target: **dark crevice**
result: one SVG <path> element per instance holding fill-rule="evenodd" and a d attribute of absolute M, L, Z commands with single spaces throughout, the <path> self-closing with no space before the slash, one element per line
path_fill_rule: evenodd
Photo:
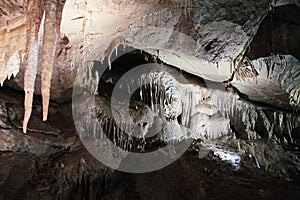
<path fill-rule="evenodd" d="M 112 66 L 110 70 L 107 68 L 103 74 L 100 80 L 98 87 L 98 94 L 102 96 L 102 95 L 111 96 L 115 82 L 116 84 L 120 78 L 125 74 L 135 67 L 145 64 L 150 63 L 154 61 L 154 57 L 147 53 L 143 51 L 139 50 L 135 50 L 121 56 L 112 62 L 111 65 Z M 97 69 L 97 66 L 93 67 Z M 94 64 L 97 65 L 97 63 Z"/>
<path fill-rule="evenodd" d="M 267 57 L 276 54 L 288 54 L 292 55 L 300 60 L 300 8 L 295 5 L 289 5 L 285 6 L 276 7 L 272 12 L 271 10 L 261 24 L 259 29 L 252 42 L 246 55 L 246 56 L 252 60 L 262 57 Z"/>
<path fill-rule="evenodd" d="M 126 85 L 122 85 L 122 89 L 117 88 L 115 87 L 119 87 L 118 80 L 128 72 L 136 67 L 143 65 L 153 63 L 160 63 L 162 62 L 155 57 L 141 50 L 135 49 L 115 59 L 111 64 L 111 69 L 106 69 L 101 77 L 99 81 L 98 88 L 98 94 L 107 107 L 107 108 L 111 108 L 111 100 L 113 99 L 119 102 L 123 102 L 125 97 L 128 92 L 128 89 Z M 124 147 L 129 151 L 134 152 L 149 152 L 154 151 L 166 144 L 164 142 L 159 140 L 157 135 L 152 136 L 148 136 L 145 138 L 134 137 L 130 136 L 124 131 L 120 129 L 120 135 L 114 134 L 110 132 L 107 129 L 103 128 L 104 133 L 112 142 L 115 141 L 117 146 L 124 148 L 122 145 L 125 142 L 128 146 L 132 145 L 130 148 Z M 130 97 L 129 107 L 130 111 L 139 112 L 137 111 L 142 110 L 143 106 L 147 105 L 150 107 L 151 102 L 147 101 L 147 95 L 150 99 L 149 93 L 151 92 L 147 86 L 148 85 L 143 85 L 143 94 L 145 94 L 144 100 L 140 98 L 140 91 L 139 87 L 136 91 L 130 91 L 133 93 Z M 105 117 L 113 127 L 117 127 L 115 119 L 112 117 L 112 113 L 108 113 L 108 116 L 103 115 L 98 116 L 98 121 L 103 121 Z M 113 91 L 115 90 L 119 91 L 117 96 L 113 96 Z M 137 126 L 145 128 L 146 123 L 142 123 Z M 137 78 L 138 74 L 133 74 L 132 73 L 133 77 L 128 77 L 133 79 Z M 100 63 L 96 63 L 94 67 L 96 71 L 96 69 Z M 134 134 L 135 132 L 138 136 L 138 130 L 134 130 Z M 151 127 L 148 131 L 151 132 Z M 120 139 L 117 138 L 124 138 Z"/>

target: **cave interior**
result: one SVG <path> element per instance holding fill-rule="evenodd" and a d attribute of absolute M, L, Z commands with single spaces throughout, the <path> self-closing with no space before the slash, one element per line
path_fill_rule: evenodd
<path fill-rule="evenodd" d="M 300 199 L 300 4 L 298 0 L 225 1 L 169 0 L 162 1 L 134 0 L 113 1 L 69 0 L 7 0 L 0 3 L 0 65 L 0 200 L 37 199 L 108 199 L 146 199 Z M 143 159 L 152 154 L 151 159 Z"/>

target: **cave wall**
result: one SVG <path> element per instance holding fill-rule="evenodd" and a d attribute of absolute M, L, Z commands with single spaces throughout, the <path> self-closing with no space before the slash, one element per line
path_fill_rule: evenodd
<path fill-rule="evenodd" d="M 226 1 L 220 4 L 212 2 L 182 1 L 169 1 L 162 2 L 134 1 L 131 5 L 127 2 L 119 3 L 109 1 L 105 1 L 101 4 L 90 1 L 85 5 L 81 2 L 74 2 L 70 0 L 66 2 L 63 13 L 57 12 L 57 19 L 62 14 L 61 39 L 65 35 L 68 39 L 67 45 L 62 41 L 57 44 L 56 55 L 54 66 L 54 74 L 52 80 L 52 99 L 59 99 L 67 89 L 72 87 L 72 82 L 74 79 L 74 71 L 81 62 L 84 56 L 98 46 L 93 45 L 103 43 L 99 60 L 102 57 L 112 40 L 121 33 L 134 29 L 139 29 L 149 27 L 160 27 L 167 28 L 171 31 L 167 35 L 171 36 L 173 30 L 181 32 L 195 40 L 190 52 L 186 56 L 184 41 L 181 41 L 174 45 L 173 49 L 177 51 L 179 50 L 178 54 L 193 60 L 196 71 L 190 66 L 183 69 L 199 75 L 205 76 L 204 70 L 203 66 L 216 68 L 216 63 L 220 64 L 222 70 L 219 73 L 222 80 L 228 79 L 231 75 L 230 68 L 228 63 L 232 62 L 242 50 L 249 39 L 255 34 L 259 24 L 265 13 L 269 7 L 269 2 L 267 1 L 245 3 L 245 2 Z M 5 15 L 1 16 L 1 21 L 11 25 L 2 28 L 2 36 L 4 37 L 1 49 L 5 49 L 6 59 L 2 59 L 2 70 L 7 68 L 6 63 L 9 58 L 17 52 L 21 51 L 18 59 L 24 57 L 26 48 L 26 25 L 26 2 L 20 2 L 22 12 L 15 11 L 18 17 L 11 21 L 11 15 Z M 20 74 L 14 80 L 22 89 L 23 85 L 23 76 L 24 66 L 20 68 L 16 65 L 9 68 L 16 73 L 19 68 Z M 144 45 L 163 47 L 150 41 L 143 41 Z M 36 93 L 39 94 L 40 82 L 39 71 L 36 86 Z M 175 65 L 177 63 L 171 60 L 175 59 L 168 55 L 165 61 Z M 16 43 L 14 48 L 11 44 L 12 38 L 16 38 L 21 42 Z M 184 61 L 176 65 L 178 67 L 184 67 Z M 146 33 L 140 33 L 144 39 L 148 38 Z M 167 40 L 172 43 L 172 37 L 176 37 L 176 34 Z M 143 45 L 135 43 L 137 47 Z M 102 21 L 103 18 L 111 20 Z M 59 54 L 62 49 L 64 54 Z M 215 12 L 220 9 L 223 12 Z M 6 74 L 10 76 L 11 72 L 7 69 L 10 73 Z M 78 12 L 73 12 L 75 8 Z M 120 15 L 120 10 L 122 10 L 122 15 Z M 5 77 L 0 81 L 3 82 Z"/>

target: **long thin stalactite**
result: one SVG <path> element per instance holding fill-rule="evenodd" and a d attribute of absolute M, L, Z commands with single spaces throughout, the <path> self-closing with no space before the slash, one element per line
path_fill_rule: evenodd
<path fill-rule="evenodd" d="M 56 46 L 58 35 L 56 28 L 56 15 L 56 0 L 49 0 L 46 2 L 45 9 L 45 18 L 44 29 L 43 46 L 41 50 L 41 91 L 42 95 L 43 115 L 43 120 L 46 121 L 47 119 L 48 111 L 50 96 L 51 78 L 52 78 L 53 67 L 55 60 Z"/>
<path fill-rule="evenodd" d="M 43 3 L 39 0 L 28 0 L 27 4 L 26 29 L 26 59 L 25 68 L 24 81 L 24 85 L 25 97 L 24 104 L 25 108 L 24 113 L 23 128 L 23 132 L 26 133 L 29 120 L 31 115 L 34 90 L 35 85 L 35 81 L 37 73 L 38 63 L 39 47 L 40 45 L 39 36 L 41 32 L 41 27 L 42 17 L 43 13 L 41 7 Z"/>
<path fill-rule="evenodd" d="M 32 111 L 33 96 L 35 87 L 35 83 L 38 67 L 41 69 L 41 88 L 43 111 L 43 121 L 47 120 L 50 97 L 51 80 L 53 71 L 53 67 L 55 63 L 56 47 L 60 32 L 61 14 L 65 0 L 28 0 L 27 5 L 27 26 L 26 24 L 27 31 L 26 54 L 27 56 L 25 68 L 24 84 L 25 98 L 24 103 L 25 111 L 24 109 L 23 132 L 26 133 L 28 124 Z"/>

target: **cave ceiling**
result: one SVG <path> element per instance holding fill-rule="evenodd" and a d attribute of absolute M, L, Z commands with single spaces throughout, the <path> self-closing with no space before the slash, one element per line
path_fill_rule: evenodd
<path fill-rule="evenodd" d="M 264 0 L 259 1 L 229 0 L 220 1 L 216 0 L 197 1 L 189 0 L 125 0 L 121 1 L 111 0 L 96 1 L 92 0 L 5 0 L 0 2 L 0 83 L 25 91 L 25 113 L 23 129 L 25 133 L 31 110 L 33 94 L 42 94 L 43 100 L 43 120 L 47 119 L 49 99 L 61 102 L 71 99 L 71 92 L 76 75 L 87 59 L 100 60 L 109 59 L 119 45 L 130 46 L 154 54 L 165 63 L 202 78 L 218 82 L 231 82 L 234 86 L 253 100 L 284 107 L 288 109 L 292 106 L 299 107 L 300 99 L 299 80 L 294 81 L 292 74 L 298 73 L 299 68 L 299 23 L 299 0 L 282 0 L 278 1 Z M 275 63 L 285 62 L 287 67 L 283 68 Z M 275 56 L 278 54 L 286 54 L 283 56 Z"/>

